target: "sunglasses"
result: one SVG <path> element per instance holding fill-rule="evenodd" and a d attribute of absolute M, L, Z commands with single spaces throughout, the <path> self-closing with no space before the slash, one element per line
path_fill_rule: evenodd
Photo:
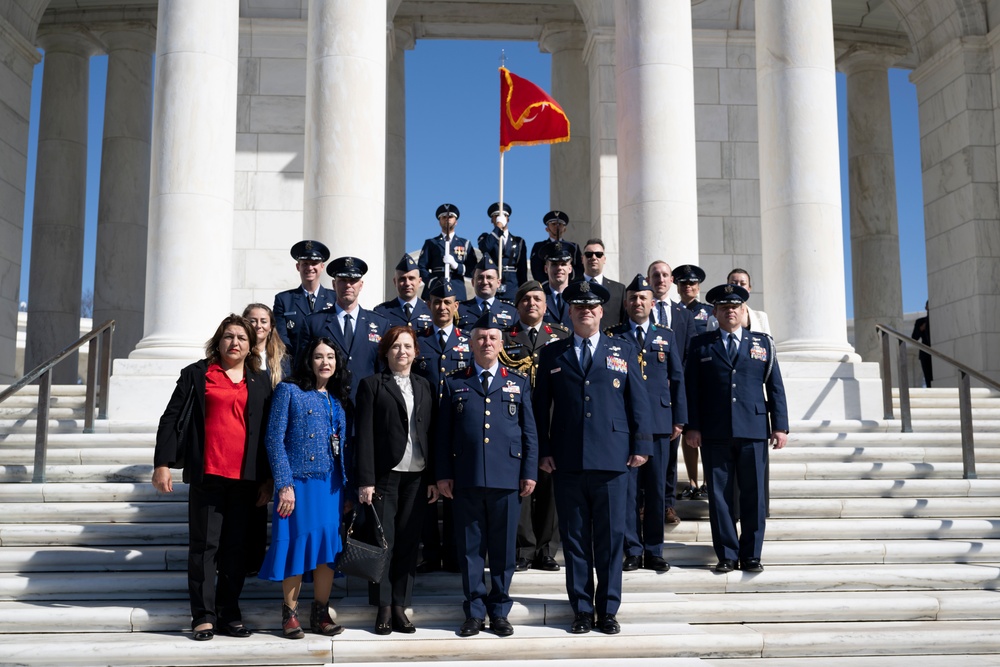
<path fill-rule="evenodd" d="M 588 259 L 596 257 L 597 258 L 603 258 L 605 253 L 602 251 L 585 251 L 584 254 Z"/>

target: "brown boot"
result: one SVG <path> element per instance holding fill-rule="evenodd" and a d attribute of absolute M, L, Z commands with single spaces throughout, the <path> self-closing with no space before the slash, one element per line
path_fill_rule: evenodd
<path fill-rule="evenodd" d="M 282 626 L 283 634 L 286 638 L 295 639 L 299 639 L 303 638 L 305 634 L 298 619 L 297 612 L 297 605 L 294 609 L 283 603 L 282 606 Z"/>
<path fill-rule="evenodd" d="M 344 627 L 334 622 L 329 614 L 328 601 L 322 602 L 314 600 L 312 604 L 310 618 L 310 628 L 315 633 L 328 636 L 338 635 L 344 631 Z"/>

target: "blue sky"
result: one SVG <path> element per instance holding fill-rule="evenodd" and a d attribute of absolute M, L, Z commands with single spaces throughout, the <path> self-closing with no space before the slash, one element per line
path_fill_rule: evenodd
<path fill-rule="evenodd" d="M 504 50 L 507 68 L 550 91 L 550 55 L 540 53 L 534 42 L 418 41 L 415 49 L 407 52 L 407 249 L 419 248 L 423 239 L 439 232 L 433 211 L 446 200 L 460 207 L 459 235 L 474 238 L 489 227 L 484 210 L 499 195 L 498 111 L 500 50 Z M 890 70 L 890 81 L 900 237 L 904 312 L 921 311 L 927 296 L 926 270 L 916 94 L 905 70 Z M 549 208 L 549 147 L 515 147 L 505 155 L 505 200 L 513 205 L 512 226 L 530 244 L 544 236 L 540 218 Z M 84 290 L 92 290 L 107 58 L 101 55 L 91 59 L 84 279 Z M 28 181 L 26 185 L 25 230 L 20 300 L 27 299 L 30 237 L 42 65 L 35 68 L 29 143 Z M 846 175 L 846 104 L 844 75 L 838 75 L 838 89 L 848 318 L 853 314 L 848 223 L 849 208 Z"/>

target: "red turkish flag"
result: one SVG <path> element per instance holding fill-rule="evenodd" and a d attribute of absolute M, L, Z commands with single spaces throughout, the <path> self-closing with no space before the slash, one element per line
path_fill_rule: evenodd
<path fill-rule="evenodd" d="M 500 70 L 501 90 L 500 133 L 500 152 L 508 151 L 511 146 L 547 144 L 570 141 L 570 123 L 561 106 L 539 87 L 533 83 L 512 73 L 502 66 Z"/>

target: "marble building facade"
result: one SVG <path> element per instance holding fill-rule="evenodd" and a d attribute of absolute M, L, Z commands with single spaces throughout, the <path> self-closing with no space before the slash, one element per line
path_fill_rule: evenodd
<path fill-rule="evenodd" d="M 1000 379 L 1000 195 L 997 165 L 1000 100 L 1000 2 L 977 0 L 506 0 L 380 0 L 348 2 L 300 0 L 11 0 L 0 12 L 0 377 L 13 377 L 22 235 L 32 66 L 45 54 L 32 246 L 51 248 L 54 256 L 32 257 L 26 359 L 36 363 L 78 336 L 88 57 L 99 52 L 109 56 L 101 174 L 94 320 L 118 320 L 112 415 L 137 419 L 170 390 L 177 368 L 199 356 L 207 326 L 250 301 L 269 302 L 290 280 L 287 247 L 304 236 L 335 240 L 336 253 L 364 256 L 371 267 L 362 302 L 374 306 L 388 289 L 389 261 L 405 251 L 405 53 L 423 39 L 506 38 L 533 41 L 552 56 L 552 92 L 574 120 L 573 141 L 551 147 L 551 201 L 591 227 L 578 236 L 599 235 L 608 243 L 608 275 L 631 272 L 655 257 L 700 264 L 714 277 L 742 265 L 755 276 L 755 298 L 769 314 L 788 379 L 797 388 L 796 417 L 877 417 L 878 379 L 872 324 L 903 322 L 887 67 L 907 67 L 918 90 L 929 289 L 936 348 Z M 846 340 L 835 70 L 847 74 L 855 347 Z M 386 223 L 358 229 L 347 212 L 361 208 Z"/>

